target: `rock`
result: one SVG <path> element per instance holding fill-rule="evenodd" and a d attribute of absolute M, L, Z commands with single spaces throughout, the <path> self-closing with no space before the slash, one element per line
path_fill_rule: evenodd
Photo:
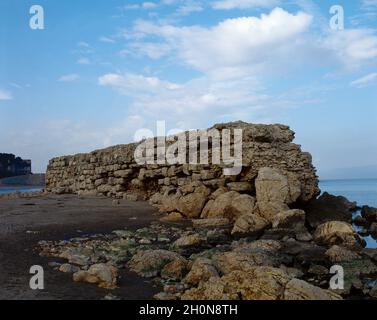
<path fill-rule="evenodd" d="M 288 300 L 342 300 L 341 296 L 330 291 L 322 289 L 318 287 L 312 285 L 302 280 L 297 279 L 293 279 L 288 282 L 285 288 L 283 299 Z"/>
<path fill-rule="evenodd" d="M 373 223 L 372 223 L 368 230 L 371 235 L 375 238 L 377 237 L 377 223 L 375 222 Z"/>
<path fill-rule="evenodd" d="M 185 278 L 184 281 L 186 283 L 193 286 L 197 286 L 201 281 L 208 281 L 210 278 L 215 277 L 219 277 L 218 273 L 211 260 L 206 258 L 199 258 L 194 261 L 190 271 Z"/>
<path fill-rule="evenodd" d="M 232 243 L 232 250 L 236 252 L 252 252 L 258 250 L 270 251 L 272 253 L 277 253 L 282 247 L 281 243 L 279 241 L 271 240 L 255 240 L 257 241 L 247 242 L 243 243 L 237 242 Z"/>
<path fill-rule="evenodd" d="M 279 254 L 278 250 L 266 248 L 251 245 L 242 245 L 233 249 L 233 251 L 224 252 L 215 254 L 212 258 L 217 269 L 221 274 L 228 274 L 233 271 L 237 270 L 246 271 L 256 266 L 272 266 L 276 267 L 281 265 L 285 261 L 286 257 L 283 255 Z"/>
<path fill-rule="evenodd" d="M 203 238 L 198 234 L 193 234 L 191 235 L 183 236 L 175 241 L 173 245 L 174 247 L 181 248 L 194 246 L 198 246 L 203 242 Z"/>
<path fill-rule="evenodd" d="M 232 191 L 221 194 L 214 200 L 209 200 L 202 212 L 201 218 L 226 218 L 231 221 L 235 221 L 238 217 L 243 215 L 252 214 L 254 209 L 255 203 L 255 199 L 248 195 L 244 194 L 242 195 L 235 191 Z"/>
<path fill-rule="evenodd" d="M 171 251 L 165 250 L 147 250 L 145 251 L 140 251 L 135 255 L 131 259 L 128 264 L 129 269 L 135 272 L 144 277 L 148 278 L 157 276 L 165 266 L 167 264 L 176 259 L 183 258 L 177 253 Z"/>
<path fill-rule="evenodd" d="M 277 268 L 265 267 L 254 267 L 247 271 L 234 271 L 220 278 L 211 278 L 205 282 L 201 282 L 198 287 L 186 291 L 182 296 L 182 300 L 236 300 L 240 299 L 245 300 L 277 300 L 282 298 L 285 286 L 291 279 L 285 272 Z"/>
<path fill-rule="evenodd" d="M 369 295 L 374 298 L 377 299 L 377 282 L 376 282 L 371 290 L 370 289 Z"/>
<path fill-rule="evenodd" d="M 118 271 L 116 267 L 106 264 L 101 263 L 99 264 L 95 264 L 90 267 L 88 271 L 79 271 L 73 274 L 73 280 L 76 282 L 85 282 L 95 284 L 102 288 L 111 289 L 115 289 L 117 281 Z"/>
<path fill-rule="evenodd" d="M 237 293 L 238 292 L 233 292 L 227 288 L 220 278 L 216 277 L 211 277 L 208 281 L 204 281 L 200 282 L 198 288 L 193 288 L 186 291 L 181 295 L 181 300 L 217 300 L 215 301 L 224 300 L 235 300 L 239 299 Z"/>
<path fill-rule="evenodd" d="M 325 223 L 318 226 L 314 234 L 314 238 L 315 242 L 321 245 L 335 245 L 340 244 L 346 247 L 350 248 L 359 247 L 360 240 L 357 234 L 353 229 L 351 225 L 345 222 L 337 221 L 331 221 Z"/>
<path fill-rule="evenodd" d="M 233 236 L 234 235 L 258 235 L 262 233 L 270 224 L 267 220 L 255 214 L 247 214 L 241 216 L 235 221 L 234 226 L 231 232 Z"/>
<path fill-rule="evenodd" d="M 299 231 L 306 231 L 305 222 L 305 212 L 302 210 L 293 209 L 295 210 L 291 210 L 280 212 L 274 217 L 272 225 L 273 228 L 288 228 Z"/>
<path fill-rule="evenodd" d="M 315 264 L 311 264 L 308 270 L 308 273 L 313 275 L 320 276 L 324 276 L 329 274 L 329 272 L 328 268 L 325 267 L 320 265 Z"/>
<path fill-rule="evenodd" d="M 227 227 L 231 224 L 230 223 L 229 219 L 225 218 L 210 218 L 208 219 L 198 219 L 192 220 L 194 228 L 210 228 L 223 227 Z"/>
<path fill-rule="evenodd" d="M 336 245 L 335 245 L 326 251 L 326 255 L 332 263 L 337 263 L 359 259 L 361 258 L 359 254 L 355 252 L 340 246 Z"/>
<path fill-rule="evenodd" d="M 85 266 L 89 264 L 90 260 L 90 256 L 85 255 L 82 251 L 78 251 L 73 249 L 68 249 L 61 253 L 59 257 L 62 258 L 67 259 L 70 264 L 72 264 L 80 266 Z"/>
<path fill-rule="evenodd" d="M 353 222 L 352 221 L 352 212 L 357 211 L 357 206 L 355 202 L 348 201 L 345 197 L 339 196 L 335 196 L 328 194 L 330 193 L 325 192 L 317 199 L 313 200 L 306 205 L 304 209 L 306 213 L 307 220 L 312 228 L 316 228 L 321 224 L 331 221 L 341 221 L 349 223 Z"/>
<path fill-rule="evenodd" d="M 60 271 L 64 273 L 75 273 L 79 271 L 81 269 L 77 267 L 67 263 L 64 263 L 66 264 L 62 264 L 59 268 L 59 272 Z"/>
<path fill-rule="evenodd" d="M 232 191 L 241 192 L 249 192 L 253 190 L 253 187 L 251 183 L 249 182 L 230 182 L 232 183 L 227 183 L 227 187 Z"/>
<path fill-rule="evenodd" d="M 293 210 L 289 210 L 280 212 L 274 217 L 272 226 L 276 229 L 280 229 L 283 236 L 284 232 L 287 236 L 295 237 L 299 241 L 312 241 L 312 236 L 307 230 L 305 224 L 305 212 L 302 210 L 295 209 Z"/>
<path fill-rule="evenodd" d="M 307 264 L 314 263 L 323 265 L 327 263 L 328 260 L 325 254 L 327 248 L 320 246 L 313 243 L 302 242 L 294 240 L 295 239 L 290 239 L 290 240 L 282 242 L 282 247 L 281 252 L 294 256 L 297 263 L 303 264 Z"/>
<path fill-rule="evenodd" d="M 353 223 L 357 225 L 358 226 L 367 226 L 369 223 L 365 218 L 359 215 L 357 216 L 353 219 Z"/>
<path fill-rule="evenodd" d="M 202 211 L 207 201 L 210 194 L 209 189 L 204 186 L 195 187 L 195 191 L 184 196 L 179 197 L 177 201 L 177 208 L 175 208 L 185 216 L 191 219 L 200 217 Z"/>
<path fill-rule="evenodd" d="M 296 201 L 301 196 L 301 186 L 298 180 L 291 180 L 279 170 L 274 168 L 265 167 L 260 169 L 255 183 L 258 207 L 261 215 L 269 221 L 272 222 L 278 213 L 289 209 L 287 205 Z"/>
<path fill-rule="evenodd" d="M 187 267 L 188 267 L 188 263 L 186 259 L 180 257 L 175 259 L 164 266 L 161 272 L 161 277 L 165 279 L 178 280 L 182 279 L 186 274 L 188 272 Z"/>
<path fill-rule="evenodd" d="M 185 219 L 184 218 L 182 214 L 178 212 L 173 212 L 163 217 L 159 220 L 162 222 L 180 222 Z"/>
<path fill-rule="evenodd" d="M 178 297 L 172 294 L 170 294 L 165 292 L 161 292 L 159 293 L 154 295 L 153 297 L 155 300 L 166 301 L 177 300 L 178 298 Z"/>
<path fill-rule="evenodd" d="M 369 222 L 377 222 L 377 208 L 373 208 L 368 206 L 363 206 L 361 210 L 361 214 L 363 218 L 364 218 Z"/>
<path fill-rule="evenodd" d="M 265 167 L 260 169 L 259 168 L 258 176 L 255 182 L 256 187 L 257 201 L 260 202 L 279 202 L 288 204 L 292 203 L 296 201 L 300 195 L 294 187 L 292 193 L 289 185 L 287 176 L 283 175 L 279 169 Z"/>

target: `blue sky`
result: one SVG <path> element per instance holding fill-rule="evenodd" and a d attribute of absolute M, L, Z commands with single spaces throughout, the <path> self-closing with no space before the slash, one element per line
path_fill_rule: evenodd
<path fill-rule="evenodd" d="M 321 178 L 377 177 L 377 0 L 336 1 L 283 0 L 154 0 L 148 1 L 88 0 L 0 0 L 0 151 L 13 153 L 33 160 L 33 171 L 44 171 L 50 157 L 88 151 L 116 144 L 132 142 L 136 129 L 145 128 L 155 131 L 156 120 L 166 120 L 168 129 L 205 128 L 219 122 L 240 120 L 257 123 L 282 123 L 290 125 L 296 133 L 296 142 L 311 153 Z M 44 8 L 45 30 L 32 30 L 29 26 L 29 9 L 36 3 Z M 332 5 L 342 5 L 345 13 L 345 30 L 332 30 L 329 26 Z"/>

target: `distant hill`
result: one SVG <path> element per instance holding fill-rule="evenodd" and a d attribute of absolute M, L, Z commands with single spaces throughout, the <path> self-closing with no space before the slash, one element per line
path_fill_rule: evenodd
<path fill-rule="evenodd" d="M 45 186 L 45 174 L 32 174 L 28 175 L 25 175 L 19 176 L 0 179 L 0 187 L 3 186 Z"/>

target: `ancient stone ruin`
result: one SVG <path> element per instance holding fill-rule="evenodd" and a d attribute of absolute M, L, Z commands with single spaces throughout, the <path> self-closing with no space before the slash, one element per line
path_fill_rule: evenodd
<path fill-rule="evenodd" d="M 232 132 L 237 129 L 242 129 L 242 167 L 238 175 L 225 175 L 223 169 L 229 165 L 224 163 L 213 164 L 214 141 L 209 138 L 208 149 L 209 159 L 208 164 L 194 164 L 186 163 L 171 165 L 166 161 L 164 163 L 143 165 L 135 162 L 135 150 L 140 144 L 121 145 L 85 154 L 55 158 L 50 161 L 46 176 L 47 191 L 60 194 L 65 193 L 75 193 L 81 195 L 99 195 L 117 198 L 149 200 L 163 212 L 192 219 L 226 219 L 231 223 L 235 223 L 234 232 L 247 232 L 262 229 L 273 222 L 277 213 L 290 210 L 289 205 L 304 203 L 316 197 L 319 193 L 317 177 L 309 153 L 302 152 L 300 146 L 293 143 L 294 132 L 284 125 L 258 125 L 241 122 L 214 125 L 213 130 Z M 226 143 L 220 134 L 221 147 L 228 143 L 234 148 L 235 136 Z M 187 143 L 187 156 L 191 152 Z M 157 158 L 157 142 L 154 154 Z M 295 217 L 299 213 L 289 212 Z"/>
<path fill-rule="evenodd" d="M 200 138 L 185 133 L 176 149 L 185 150 L 185 161 L 174 164 L 166 160 L 161 161 L 161 140 L 156 138 L 133 144 L 117 146 L 84 154 L 55 158 L 50 161 L 46 177 L 47 191 L 60 194 L 73 193 L 82 196 L 98 195 L 115 198 L 113 203 L 119 206 L 123 200 L 147 200 L 159 209 L 161 215 L 148 228 L 114 230 L 112 236 L 99 238 L 86 237 L 60 242 L 43 242 L 39 249 L 42 256 L 65 258 L 69 263 L 57 267 L 60 271 L 73 273 L 73 281 L 94 283 L 103 288 L 114 288 L 117 283 L 117 269 L 127 268 L 146 278 L 154 278 L 165 290 L 153 297 L 157 299 L 209 299 L 213 300 L 232 299 L 292 299 L 327 300 L 354 297 L 377 297 L 377 286 L 372 281 L 377 273 L 377 258 L 375 249 L 364 248 L 366 243 L 351 225 L 357 206 L 346 199 L 325 193 L 319 197 L 318 180 L 309 154 L 301 151 L 301 147 L 293 143 L 294 133 L 285 125 L 258 125 L 239 122 L 215 125 L 212 129 L 230 133 L 230 137 L 221 134 L 220 148 L 231 146 L 235 154 L 240 138 L 236 134 L 236 129 L 242 129 L 242 165 L 229 176 L 229 164 L 222 153 L 222 163 L 212 156 L 219 153 L 216 135 L 208 137 L 208 163 L 194 164 L 200 155 L 190 142 Z M 357 221 L 365 225 L 374 226 L 377 221 L 377 209 L 364 207 Z M 331 286 L 333 265 L 341 266 L 345 279 L 342 285 Z M 134 161 L 138 150 L 143 145 L 155 146 L 143 154 L 149 165 Z M 166 146 L 174 148 L 175 140 L 170 137 Z"/>

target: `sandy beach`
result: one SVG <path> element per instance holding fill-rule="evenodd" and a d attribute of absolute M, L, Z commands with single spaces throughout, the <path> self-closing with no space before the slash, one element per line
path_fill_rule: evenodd
<path fill-rule="evenodd" d="M 154 219 L 155 210 L 145 202 L 132 202 L 122 201 L 120 205 L 113 206 L 111 199 L 95 198 L 90 198 L 83 199 L 73 195 L 48 195 L 40 197 L 6 200 L 0 199 L 0 299 L 37 299 L 103 299 L 109 292 L 125 299 L 149 299 L 160 290 L 136 275 L 122 269 L 119 289 L 113 290 L 107 290 L 96 287 L 98 286 L 72 282 L 70 275 L 57 272 L 47 266 L 49 262 L 57 260 L 55 259 L 40 257 L 34 250 L 39 240 L 58 240 L 96 233 L 109 233 L 113 230 L 127 227 L 131 229 L 145 227 Z M 44 267 L 45 275 L 45 290 L 34 291 L 29 288 L 30 275 L 29 270 L 32 265 L 40 265 Z"/>

